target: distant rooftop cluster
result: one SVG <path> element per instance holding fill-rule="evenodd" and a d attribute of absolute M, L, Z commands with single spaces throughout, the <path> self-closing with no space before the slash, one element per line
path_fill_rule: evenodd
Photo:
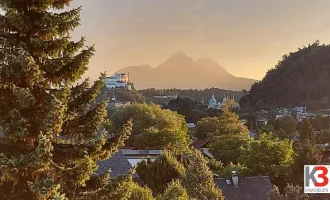
<path fill-rule="evenodd" d="M 216 100 L 215 95 L 213 94 L 207 105 L 208 105 L 209 108 L 214 108 L 219 109 L 225 105 L 227 101 L 227 97 L 225 93 L 223 96 L 223 98 L 221 102 Z M 232 108 L 238 108 L 239 106 L 240 105 L 236 102 L 235 101 L 235 97 L 233 93 L 232 101 L 233 99 L 234 101 L 232 105 Z M 205 103 L 203 97 L 202 100 L 202 104 L 204 104 Z"/>

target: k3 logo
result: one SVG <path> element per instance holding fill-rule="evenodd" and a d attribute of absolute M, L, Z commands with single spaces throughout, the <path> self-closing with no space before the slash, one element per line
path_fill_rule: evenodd
<path fill-rule="evenodd" d="M 328 165 L 305 165 L 304 168 L 304 189 L 305 193 L 329 193 L 330 191 L 329 180 L 330 176 L 329 171 L 330 166 Z"/>

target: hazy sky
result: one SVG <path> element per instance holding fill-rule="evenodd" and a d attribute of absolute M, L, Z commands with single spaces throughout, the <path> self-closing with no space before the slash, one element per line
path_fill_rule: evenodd
<path fill-rule="evenodd" d="M 230 72 L 237 76 L 259 79 L 263 77 L 268 69 L 274 67 L 284 54 L 295 51 L 300 47 L 307 45 L 319 39 L 321 43 L 330 44 L 330 0 L 324 0 L 233 0 L 75 0 L 72 6 L 83 5 L 81 26 L 74 32 L 73 37 L 86 36 L 89 44 L 96 44 L 96 54 L 89 67 L 88 76 L 93 78 L 98 77 L 99 73 L 106 70 L 109 76 L 122 67 L 147 64 L 156 67 L 173 54 L 180 51 L 195 59 L 206 57 L 213 58 Z"/>

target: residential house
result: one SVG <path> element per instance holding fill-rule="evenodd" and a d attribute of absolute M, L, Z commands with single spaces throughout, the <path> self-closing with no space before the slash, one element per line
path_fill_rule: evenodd
<path fill-rule="evenodd" d="M 297 113 L 306 113 L 307 112 L 307 108 L 304 106 L 298 106 L 293 109 L 295 109 Z"/>
<path fill-rule="evenodd" d="M 279 114 L 291 114 L 290 110 L 286 108 L 283 108 L 279 109 Z"/>
<path fill-rule="evenodd" d="M 305 118 L 309 116 L 308 115 L 306 112 L 304 113 L 297 112 L 296 117 L 297 121 L 300 122 Z"/>
<path fill-rule="evenodd" d="M 119 151 L 124 155 L 130 164 L 134 167 L 138 164 L 137 163 L 143 160 L 145 160 L 149 158 L 153 161 L 154 160 L 162 153 L 162 150 L 136 150 L 132 148 L 121 148 Z"/>
<path fill-rule="evenodd" d="M 238 172 L 234 171 L 233 170 L 231 178 L 218 178 L 214 179 L 216 186 L 221 189 L 226 200 L 267 200 L 269 192 L 273 189 L 273 187 L 268 176 L 260 176 L 248 177 L 238 176 Z"/>
<path fill-rule="evenodd" d="M 194 140 L 194 142 L 190 145 L 192 146 L 196 149 L 200 150 L 204 155 L 210 158 L 214 158 L 210 151 L 209 150 L 208 145 L 210 141 L 210 139 L 208 138 L 202 138 Z"/>
<path fill-rule="evenodd" d="M 119 151 L 115 153 L 108 159 L 103 161 L 98 161 L 99 168 L 96 174 L 99 175 L 105 174 L 107 170 L 111 170 L 110 174 L 110 178 L 113 179 L 118 178 L 116 177 L 121 176 L 127 174 L 132 168 L 132 166 L 127 159 L 124 154 L 120 151 Z M 134 174 L 133 175 L 133 179 L 139 179 L 139 177 L 136 173 Z"/>
<path fill-rule="evenodd" d="M 268 119 L 263 117 L 258 117 L 257 121 L 256 119 L 257 123 L 257 126 L 264 126 L 268 124 Z"/>
<path fill-rule="evenodd" d="M 194 128 L 196 126 L 195 123 L 187 123 L 189 129 Z"/>
<path fill-rule="evenodd" d="M 278 119 L 280 119 L 286 116 L 290 116 L 292 115 L 288 113 L 284 113 L 282 114 L 277 114 L 275 118 Z"/>

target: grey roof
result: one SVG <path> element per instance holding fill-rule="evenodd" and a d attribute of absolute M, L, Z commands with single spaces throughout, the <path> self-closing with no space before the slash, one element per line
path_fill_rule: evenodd
<path fill-rule="evenodd" d="M 131 164 L 129 162 L 125 156 L 121 151 L 119 151 L 114 154 L 108 159 L 103 161 L 99 161 L 98 163 L 99 167 L 97 173 L 99 175 L 103 174 L 107 171 L 105 170 L 111 169 L 111 177 L 112 179 L 117 177 L 123 175 L 127 174 L 132 168 Z M 139 178 L 137 174 L 135 173 L 133 176 L 134 179 Z"/>
<path fill-rule="evenodd" d="M 161 154 L 162 152 L 162 150 L 137 150 L 131 149 L 123 148 L 119 150 L 126 156 L 157 156 Z"/>
<path fill-rule="evenodd" d="M 225 200 L 264 200 L 268 199 L 268 194 L 273 188 L 273 187 L 268 176 L 245 177 L 243 177 L 239 176 L 238 184 L 238 188 L 234 187 L 231 178 L 224 178 L 214 179 L 216 186 L 221 189 L 225 198 Z M 226 184 L 226 180 L 230 180 L 230 184 Z"/>

